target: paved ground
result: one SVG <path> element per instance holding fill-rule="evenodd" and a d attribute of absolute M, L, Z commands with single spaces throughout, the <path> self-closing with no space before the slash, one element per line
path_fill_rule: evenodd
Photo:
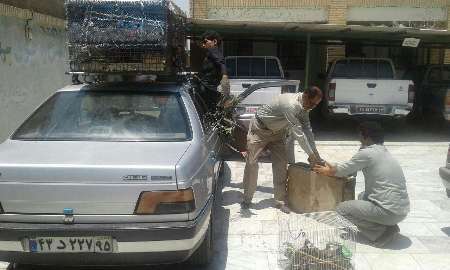
<path fill-rule="evenodd" d="M 401 233 L 389 247 L 381 249 L 362 244 L 357 244 L 356 269 L 367 270 L 418 269 L 427 270 L 450 269 L 450 199 L 447 198 L 438 173 L 438 168 L 444 164 L 450 138 L 449 133 L 441 131 L 424 131 L 420 129 L 393 125 L 394 131 L 387 136 L 387 147 L 400 162 L 406 175 L 411 202 L 411 212 L 406 220 L 400 223 Z M 228 162 L 224 178 L 222 195 L 219 199 L 217 206 L 215 258 L 208 270 L 278 269 L 277 260 L 278 236 L 279 231 L 277 217 L 279 210 L 272 208 L 270 199 L 273 195 L 271 165 L 266 163 L 261 165 L 260 170 L 259 186 L 255 195 L 254 204 L 250 211 L 241 211 L 239 203 L 242 199 L 242 188 L 243 162 Z M 349 159 L 360 147 L 354 132 L 355 128 L 351 123 L 344 122 L 336 125 L 336 129 L 317 129 L 318 148 L 324 159 L 331 161 L 343 161 Z M 161 267 L 147 267 L 142 269 L 156 270 L 177 269 L 194 269 L 181 264 Z M 356 191 L 363 191 L 363 176 L 358 173 Z M 297 146 L 296 157 L 297 161 L 305 161 L 305 156 Z"/>

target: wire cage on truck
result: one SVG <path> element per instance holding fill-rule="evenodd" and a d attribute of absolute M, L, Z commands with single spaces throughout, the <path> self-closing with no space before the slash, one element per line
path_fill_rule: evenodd
<path fill-rule="evenodd" d="M 185 62 L 186 26 L 186 18 L 183 12 L 169 0 L 107 0 L 103 1 L 97 0 L 66 0 L 69 60 L 71 72 L 102 73 L 141 73 L 172 74 L 181 71 Z"/>

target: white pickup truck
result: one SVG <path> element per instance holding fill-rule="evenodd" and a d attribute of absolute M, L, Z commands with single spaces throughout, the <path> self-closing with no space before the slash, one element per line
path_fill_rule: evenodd
<path fill-rule="evenodd" d="M 344 58 L 333 61 L 328 73 L 325 87 L 325 99 L 324 110 L 325 116 L 342 115 L 376 115 L 394 117 L 405 117 L 411 110 L 413 105 L 414 95 L 414 83 L 409 80 L 396 80 L 395 71 L 392 60 L 383 58 Z"/>
<path fill-rule="evenodd" d="M 281 93 L 293 93 L 298 92 L 300 81 L 296 80 L 286 80 L 280 61 L 277 57 L 271 56 L 229 56 L 225 58 L 230 82 L 230 91 L 232 95 L 237 96 L 253 85 L 255 86 L 264 83 L 272 82 L 276 85 L 276 81 L 286 85 L 260 88 L 253 92 L 240 103 L 236 109 L 236 120 L 244 129 L 236 130 L 234 147 L 241 151 L 246 151 L 246 137 L 248 126 L 258 107 L 264 104 L 269 104 L 273 98 Z M 294 158 L 293 147 L 288 147 L 290 150 L 289 157 L 289 161 L 293 162 Z M 287 145 L 292 145 L 293 140 L 289 139 Z"/>
<path fill-rule="evenodd" d="M 237 96 L 252 85 L 260 83 L 285 80 L 285 75 L 279 59 L 273 56 L 229 56 L 225 58 L 230 82 L 231 95 Z M 290 86 L 273 87 L 258 89 L 241 102 L 240 106 L 236 109 L 241 118 L 251 118 L 255 113 L 257 108 L 263 104 L 269 104 L 273 99 L 273 97 L 281 93 L 288 92 L 294 93 L 298 91 L 298 84 L 296 87 Z"/>

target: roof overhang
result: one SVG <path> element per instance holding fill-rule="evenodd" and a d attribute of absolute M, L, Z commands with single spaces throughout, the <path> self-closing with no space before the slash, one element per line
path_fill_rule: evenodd
<path fill-rule="evenodd" d="M 325 24 L 315 24 L 288 22 L 261 22 L 239 21 L 233 21 L 202 19 L 190 19 L 190 31 L 194 36 L 198 35 L 207 30 L 217 30 L 225 38 L 256 39 L 278 39 L 301 40 L 305 39 L 309 33 L 313 42 L 336 43 L 336 41 L 349 42 L 357 42 L 365 44 L 383 44 L 396 46 L 400 46 L 405 38 L 417 38 L 421 40 L 420 47 L 443 47 L 450 48 L 450 32 L 446 30 L 436 30 L 405 28 L 398 28 L 382 26 L 339 25 Z"/>

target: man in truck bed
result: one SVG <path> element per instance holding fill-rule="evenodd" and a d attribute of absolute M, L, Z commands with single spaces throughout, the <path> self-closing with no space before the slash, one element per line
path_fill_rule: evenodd
<path fill-rule="evenodd" d="M 289 131 L 296 138 L 303 149 L 308 155 L 310 163 L 315 163 L 319 161 L 320 157 L 316 148 L 309 118 L 309 111 L 316 107 L 320 102 L 322 98 L 322 93 L 320 89 L 316 87 L 307 88 L 303 93 L 287 93 L 278 95 L 270 105 L 264 105 L 258 108 L 254 118 L 250 124 L 249 131 L 247 137 L 247 145 L 246 162 L 243 181 L 244 191 L 244 200 L 241 205 L 243 209 L 249 208 L 253 196 L 257 186 L 258 170 L 258 158 L 266 146 L 271 151 L 273 166 L 272 164 L 273 173 L 274 195 L 276 205 L 284 212 L 290 212 L 286 202 L 287 157 L 285 145 L 285 139 Z"/>

